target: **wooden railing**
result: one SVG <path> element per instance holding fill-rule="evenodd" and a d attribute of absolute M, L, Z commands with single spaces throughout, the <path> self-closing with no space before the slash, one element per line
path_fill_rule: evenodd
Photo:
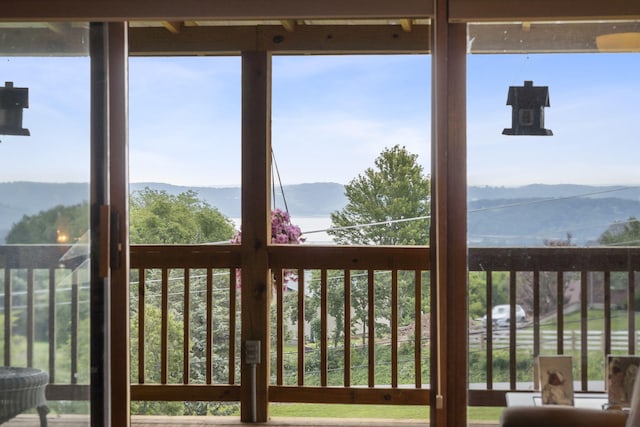
<path fill-rule="evenodd" d="M 79 244 L 73 248 L 67 245 L 9 245 L 0 247 L 0 266 L 2 285 L 0 292 L 2 307 L 3 338 L 0 342 L 3 349 L 3 365 L 8 366 L 23 366 L 44 369 L 49 375 L 48 398 L 58 400 L 89 400 L 88 376 L 88 348 L 80 349 L 83 332 L 88 337 L 89 289 L 86 264 L 88 249 Z M 58 338 L 59 332 L 65 332 L 63 340 Z M 41 327 L 36 329 L 36 322 Z"/>
<path fill-rule="evenodd" d="M 470 405 L 505 406 L 505 391 L 526 390 L 532 386 L 533 358 L 541 354 L 568 354 L 573 356 L 578 392 L 604 391 L 606 372 L 604 368 L 605 355 L 615 352 L 619 354 L 636 354 L 636 322 L 635 303 L 636 272 L 640 270 L 640 248 L 597 248 L 552 247 L 544 248 L 470 248 L 469 253 L 470 281 L 480 276 L 484 282 L 485 301 L 494 301 L 497 289 L 496 278 L 504 279 L 510 306 L 510 322 L 508 326 L 508 362 L 507 377 L 496 381 L 496 346 L 504 346 L 504 332 L 500 331 L 499 343 L 494 337 L 495 331 L 490 327 L 479 331 L 485 344 L 482 352 L 485 359 L 484 383 L 471 380 L 474 385 L 470 393 Z M 527 306 L 529 314 L 524 324 L 516 323 L 515 304 Z M 613 312 L 615 308 L 624 318 L 624 327 L 613 328 Z M 601 331 L 602 342 L 590 345 L 589 331 L 594 329 Z M 553 328 L 556 345 L 551 348 L 545 338 L 549 333 L 542 328 Z M 491 310 L 492 304 L 486 304 L 487 325 L 492 325 Z M 577 327 L 570 324 L 567 320 L 571 312 L 576 312 Z M 523 329 L 531 329 L 531 340 L 518 333 Z M 580 342 L 566 340 L 567 331 L 577 331 L 572 336 Z M 592 315 L 594 307 L 600 307 L 601 313 L 599 320 Z M 620 350 L 620 334 L 625 335 L 627 345 Z M 597 377 L 588 370 L 595 365 L 599 366 Z M 611 348 L 615 331 L 616 349 Z M 474 338 L 473 328 L 470 328 L 470 340 Z M 614 302 L 612 295 L 621 291 Z M 522 365 L 528 368 L 523 372 Z"/>
<path fill-rule="evenodd" d="M 429 248 L 420 247 L 355 247 L 294 245 L 269 247 L 269 261 L 274 277 L 270 402 L 429 404 Z M 572 354 L 577 367 L 578 391 L 603 391 L 593 386 L 593 364 L 604 363 L 604 353 L 636 354 L 635 287 L 636 271 L 640 271 L 640 248 L 555 248 L 469 248 L 470 280 L 481 282 L 477 289 L 484 294 L 486 314 L 491 325 L 491 306 L 506 296 L 514 318 L 516 303 L 527 309 L 525 323 L 511 322 L 505 330 L 482 329 L 476 319 L 470 320 L 470 351 L 481 360 L 482 375 L 474 374 L 469 397 L 471 406 L 504 406 L 506 391 L 529 390 L 531 381 L 530 362 L 538 354 Z M 231 245 L 145 246 L 131 247 L 132 399 L 156 401 L 240 401 L 240 318 L 241 310 L 239 294 L 240 247 Z M 88 387 L 82 379 L 85 364 L 79 344 L 86 311 L 86 255 L 69 256 L 69 246 L 0 246 L 2 350 L 5 365 L 33 366 L 48 370 L 51 380 L 47 396 L 53 400 L 87 399 Z M 597 347 L 589 332 L 600 330 Z M 46 331 L 36 329 L 46 315 Z M 569 323 L 577 309 L 578 327 Z M 602 319 L 593 319 L 594 306 Z M 624 315 L 623 327 L 615 316 Z M 47 353 L 45 358 L 36 357 L 42 350 Z M 57 340 L 62 330 L 65 340 Z"/>

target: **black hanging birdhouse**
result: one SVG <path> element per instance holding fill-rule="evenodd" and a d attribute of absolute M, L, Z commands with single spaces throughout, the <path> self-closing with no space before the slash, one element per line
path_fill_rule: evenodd
<path fill-rule="evenodd" d="M 510 86 L 508 94 L 507 105 L 512 105 L 512 128 L 505 128 L 502 133 L 505 135 L 538 135 L 549 136 L 554 134 L 550 129 L 544 129 L 544 108 L 550 106 L 548 86 L 533 86 L 533 81 L 525 81 L 523 86 Z"/>
<path fill-rule="evenodd" d="M 22 128 L 23 108 L 28 108 L 28 88 L 17 88 L 13 87 L 13 82 L 5 82 L 5 86 L 0 88 L 0 134 L 7 135 L 17 135 L 30 136 L 29 130 Z"/>

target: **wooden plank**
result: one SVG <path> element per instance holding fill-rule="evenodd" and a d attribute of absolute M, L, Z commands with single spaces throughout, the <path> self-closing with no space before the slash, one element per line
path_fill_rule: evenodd
<path fill-rule="evenodd" d="M 397 270 L 392 270 L 391 285 L 391 325 L 390 323 L 391 331 L 391 383 L 392 387 L 398 387 L 398 306 L 398 274 Z"/>
<path fill-rule="evenodd" d="M 217 385 L 195 384 L 183 385 L 185 384 L 167 384 L 159 385 L 155 384 L 135 385 L 131 385 L 131 399 L 134 401 L 176 401 L 180 402 L 189 401 L 203 401 L 207 402 L 216 401 L 223 401 L 232 402 L 240 400 L 240 386 L 236 385 Z"/>
<path fill-rule="evenodd" d="M 71 333 L 70 358 L 70 384 L 77 384 L 79 370 L 78 366 L 79 352 L 79 291 L 79 281 L 78 272 L 74 271 L 72 274 L 71 299 L 70 318 Z"/>
<path fill-rule="evenodd" d="M 414 343 L 414 368 L 415 384 L 416 388 L 422 388 L 422 308 L 422 273 L 416 270 L 415 275 L 414 314 L 415 318 Z"/>
<path fill-rule="evenodd" d="M 487 360 L 486 367 L 487 389 L 493 389 L 493 320 L 492 316 L 493 298 L 493 275 L 492 271 L 487 271 L 486 273 L 486 324 L 487 326 L 485 330 L 486 332 L 486 358 Z"/>
<path fill-rule="evenodd" d="M 271 402 L 305 403 L 310 402 L 329 404 L 370 404 L 393 405 L 428 405 L 431 393 L 429 389 L 394 388 L 328 387 L 305 387 L 283 386 L 271 386 L 270 397 Z"/>
<path fill-rule="evenodd" d="M 48 367 L 49 383 L 56 383 L 56 358 L 57 338 L 56 334 L 57 324 L 57 300 L 56 296 L 57 292 L 56 281 L 56 269 L 49 269 L 49 275 L 47 284 L 48 294 L 48 356 L 49 360 Z"/>
<path fill-rule="evenodd" d="M 138 384 L 145 384 L 145 334 L 146 324 L 145 320 L 146 316 L 145 314 L 146 282 L 146 270 L 141 268 L 138 272 L 138 338 Z"/>
<path fill-rule="evenodd" d="M 190 315 L 190 279 L 189 270 L 187 267 L 183 272 L 183 356 L 183 384 L 189 384 L 190 370 Z"/>
<path fill-rule="evenodd" d="M 90 398 L 90 386 L 85 384 L 81 385 L 71 384 L 51 384 L 51 383 L 46 386 L 45 393 L 46 399 L 50 401 L 88 401 Z"/>
<path fill-rule="evenodd" d="M 450 19 L 454 22 L 483 21 L 545 21 L 568 20 L 580 20 L 593 19 L 597 20 L 635 18 L 640 17 L 640 3 L 635 1 L 621 0 L 609 0 L 605 3 L 597 0 L 581 0 L 578 8 L 574 0 L 530 0 L 526 2 L 510 0 L 449 0 Z"/>
<path fill-rule="evenodd" d="M 168 328 L 169 306 L 169 289 L 168 282 L 169 270 L 166 268 L 162 268 L 161 273 L 161 322 L 160 345 L 160 381 L 163 385 L 168 383 L 169 358 L 168 355 L 169 333 Z"/>
<path fill-rule="evenodd" d="M 580 315 L 581 323 L 580 327 L 581 335 L 580 368 L 582 390 L 588 390 L 588 382 L 589 378 L 588 373 L 588 356 L 589 352 L 588 339 L 588 326 L 589 316 L 588 293 L 588 276 L 586 271 L 582 271 L 580 277 Z"/>
<path fill-rule="evenodd" d="M 282 385 L 284 380 L 284 308 L 283 293 L 284 279 L 282 270 L 279 269 L 274 272 L 275 277 L 276 295 L 276 344 L 276 384 Z"/>
<path fill-rule="evenodd" d="M 275 55 L 310 54 L 429 54 L 429 25 L 414 25 L 411 32 L 405 32 L 397 25 L 356 25 L 315 25 L 297 26 L 293 33 L 278 25 L 244 26 L 205 26 L 183 27 L 179 34 L 172 34 L 162 28 L 154 27 L 131 27 L 129 31 L 131 43 L 130 56 L 187 55 L 239 55 L 243 51 L 259 49 L 269 50 Z"/>
<path fill-rule="evenodd" d="M 321 386 L 327 386 L 328 382 L 328 301 L 328 292 L 327 269 L 321 270 L 320 285 L 321 294 L 320 301 L 320 318 L 321 326 L 320 349 L 320 382 Z"/>
<path fill-rule="evenodd" d="M 635 274 L 635 270 L 630 270 L 628 273 L 628 281 L 627 288 L 628 296 L 627 307 L 627 311 L 629 338 L 629 354 L 635 354 L 636 349 L 635 330 L 636 332 L 635 319 L 635 296 L 636 292 L 635 289 L 636 285 Z"/>
<path fill-rule="evenodd" d="M 156 268 L 160 267 L 173 268 L 221 268 L 240 267 L 241 251 L 240 245 L 131 245 L 131 268 Z"/>
<path fill-rule="evenodd" d="M 511 389 L 516 389 L 516 366 L 517 360 L 516 323 L 515 308 L 517 297 L 516 292 L 517 288 L 516 273 L 515 271 L 509 271 L 509 302 L 510 306 L 509 309 L 510 313 L 509 332 L 509 380 Z"/>
<path fill-rule="evenodd" d="M 350 270 L 344 270 L 344 280 L 343 284 L 344 288 L 344 343 L 344 386 L 348 388 L 351 384 L 351 313 L 352 309 L 351 288 L 351 274 Z"/>
<path fill-rule="evenodd" d="M 4 268 L 4 366 L 11 366 L 11 356 L 12 330 L 12 301 L 13 297 L 12 292 L 12 281 L 11 270 L 5 263 Z"/>
<path fill-rule="evenodd" d="M 307 269 L 336 269 L 365 270 L 369 269 L 384 270 L 429 270 L 430 266 L 429 257 L 430 248 L 417 246 L 345 246 L 285 245 L 271 245 L 268 249 L 271 268 L 292 268 L 303 267 Z"/>
<path fill-rule="evenodd" d="M 144 0 L 55 0 L 21 0 L 9 2 L 3 5 L 3 19 L 8 21 L 59 20 L 69 21 L 73 20 L 92 21 L 160 20 L 181 21 L 212 19 L 219 20 L 273 20 L 296 19 L 345 19 L 368 18 L 384 19 L 403 18 L 425 18 L 433 13 L 433 0 L 405 0 L 391 2 L 387 0 L 327 0 L 320 2 L 309 0 L 248 0 L 238 1 L 212 0 L 205 2 L 198 0 L 182 0 L 178 2 L 171 0 L 158 0 L 151 2 Z"/>
<path fill-rule="evenodd" d="M 619 248 L 599 247 L 595 248 L 555 247 L 543 247 L 539 248 L 469 248 L 469 271 L 482 271 L 486 270 L 503 271 L 570 271 L 627 271 L 631 269 L 640 270 L 640 251 L 633 248 Z"/>
<path fill-rule="evenodd" d="M 229 273 L 230 274 L 229 295 L 230 306 L 229 309 L 229 349 L 228 360 L 229 384 L 235 384 L 236 382 L 235 376 L 236 352 L 237 324 L 236 320 L 237 308 L 237 289 L 235 269 L 231 269 Z"/>
<path fill-rule="evenodd" d="M 557 354 L 561 355 L 564 354 L 564 272 L 558 272 L 556 276 L 556 301 L 557 335 Z"/>
<path fill-rule="evenodd" d="M 206 342 L 205 355 L 206 361 L 205 384 L 212 384 L 213 374 L 213 324 L 214 320 L 213 315 L 214 300 L 213 295 L 213 270 L 207 267 L 206 272 Z M 230 330 L 228 335 L 232 335 Z"/>
<path fill-rule="evenodd" d="M 367 283 L 368 287 L 367 294 L 367 332 L 366 330 L 368 353 L 368 387 L 375 387 L 375 369 L 376 365 L 375 348 L 375 344 L 376 340 L 375 331 L 375 282 L 374 270 L 367 270 Z"/>
<path fill-rule="evenodd" d="M 306 340 L 305 333 L 305 288 L 306 286 L 304 276 L 304 270 L 300 269 L 297 271 L 298 281 L 297 304 L 297 338 L 298 342 L 297 351 L 298 351 L 297 358 L 297 383 L 300 387 L 304 385 L 305 375 L 305 344 Z"/>
<path fill-rule="evenodd" d="M 35 295 L 35 288 L 34 284 L 35 280 L 35 273 L 33 269 L 27 269 L 27 285 L 26 308 L 25 310 L 26 314 L 26 338 L 27 342 L 26 357 L 26 362 L 28 367 L 33 367 L 34 348 L 35 338 L 35 303 L 34 299 Z"/>
<path fill-rule="evenodd" d="M 611 319 L 611 274 L 607 270 L 604 274 L 604 280 L 603 284 L 604 288 L 603 292 L 604 306 L 604 331 L 605 335 L 604 352 L 605 355 L 611 354 L 611 328 L 612 324 Z"/>

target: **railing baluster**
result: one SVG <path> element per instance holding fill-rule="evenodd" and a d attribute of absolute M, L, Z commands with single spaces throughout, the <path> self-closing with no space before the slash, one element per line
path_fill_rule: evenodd
<path fill-rule="evenodd" d="M 414 342 L 414 368 L 415 384 L 416 388 L 422 388 L 422 279 L 421 270 L 415 270 L 414 277 L 415 288 L 414 291 L 414 307 L 415 319 Z"/>
<path fill-rule="evenodd" d="M 509 331 L 509 371 L 510 387 L 512 390 L 516 388 L 516 360 L 517 354 L 516 349 L 516 321 L 515 317 L 516 291 L 516 272 L 510 269 L 509 274 L 510 281 L 509 288 L 510 314 Z"/>
<path fill-rule="evenodd" d="M 328 348 L 327 344 L 328 340 L 328 292 L 327 269 L 321 269 L 321 298 L 320 309 L 321 331 L 321 357 L 320 361 L 321 381 L 320 380 L 321 386 L 327 386 L 328 382 Z"/>
<path fill-rule="evenodd" d="M 605 333 L 603 350 L 605 355 L 611 354 L 611 275 L 610 271 L 605 271 L 604 274 L 604 335 Z"/>
<path fill-rule="evenodd" d="M 277 359 L 276 364 L 277 364 L 276 371 L 276 385 L 283 385 L 284 372 L 284 304 L 283 297 L 284 277 L 282 268 L 275 271 L 276 301 L 276 326 L 277 330 L 276 337 L 276 355 Z"/>
<path fill-rule="evenodd" d="M 588 304 L 587 300 L 588 292 L 588 277 L 586 271 L 582 271 L 580 278 L 581 288 L 580 293 L 581 315 L 581 355 L 580 359 L 582 390 L 588 390 L 588 350 L 589 352 L 588 343 Z"/>
<path fill-rule="evenodd" d="M 374 270 L 368 269 L 368 312 L 367 316 L 368 326 L 367 336 L 368 350 L 368 383 L 369 387 L 375 387 L 375 309 L 374 311 L 375 303 L 375 283 Z"/>
<path fill-rule="evenodd" d="M 237 309 L 237 286 L 236 269 L 232 267 L 229 271 L 230 278 L 229 291 L 230 296 L 229 297 L 229 353 L 228 357 L 229 361 L 228 372 L 229 370 L 229 384 L 235 384 L 236 345 L 237 329 L 236 315 Z"/>
<path fill-rule="evenodd" d="M 183 384 L 189 384 L 190 374 L 190 273 L 190 268 L 185 268 L 183 273 L 184 275 L 183 286 L 183 362 Z"/>
<path fill-rule="evenodd" d="M 205 351 L 206 365 L 205 384 L 212 384 L 213 378 L 213 321 L 214 323 L 213 314 L 213 270 L 207 267 L 206 272 L 206 346 Z"/>
<path fill-rule="evenodd" d="M 12 321 L 12 297 L 11 274 L 11 270 L 9 266 L 5 266 L 4 271 L 4 366 L 10 366 L 11 364 Z"/>
<path fill-rule="evenodd" d="M 485 274 L 486 280 L 486 327 L 484 332 L 486 333 L 486 361 L 487 389 L 489 390 L 493 389 L 493 321 L 492 317 L 493 297 L 493 274 L 492 270 L 487 270 Z"/>
<path fill-rule="evenodd" d="M 300 387 L 304 385 L 305 367 L 305 290 L 304 269 L 298 269 L 298 283 L 297 306 L 297 338 L 298 342 L 297 359 L 297 383 Z"/>
<path fill-rule="evenodd" d="M 564 274 L 561 270 L 557 272 L 556 291 L 556 295 L 557 299 L 556 303 L 557 325 L 557 353 L 560 355 L 564 354 Z"/>
<path fill-rule="evenodd" d="M 629 346 L 629 354 L 635 354 L 636 349 L 635 334 L 635 272 L 631 267 L 628 273 L 628 314 Z"/>
<path fill-rule="evenodd" d="M 344 336 L 345 334 L 344 343 L 344 386 L 348 388 L 351 384 L 351 312 L 352 308 L 351 297 L 351 270 L 344 270 L 344 299 L 345 303 L 344 314 Z"/>
<path fill-rule="evenodd" d="M 533 272 L 533 357 L 540 356 L 540 271 L 537 270 Z"/>
<path fill-rule="evenodd" d="M 146 271 L 143 267 L 138 270 L 138 347 L 138 384 L 145 384 L 145 307 Z"/>
<path fill-rule="evenodd" d="M 27 367 L 33 367 L 34 345 L 35 339 L 34 318 L 35 314 L 34 301 L 34 287 L 35 273 L 33 269 L 29 268 L 27 271 L 27 301 L 26 305 L 27 323 Z"/>
<path fill-rule="evenodd" d="M 50 383 L 55 383 L 56 371 L 56 348 L 57 344 L 56 333 L 56 310 L 56 271 L 53 267 L 49 269 L 48 290 L 49 294 L 48 303 L 48 318 L 49 322 L 48 327 L 48 348 L 49 364 L 48 371 Z"/>
<path fill-rule="evenodd" d="M 71 353 L 70 355 L 71 361 L 70 380 L 71 384 L 77 384 L 78 378 L 79 336 L 79 274 L 77 270 L 74 270 L 72 274 L 71 299 L 71 307 L 70 311 L 71 325 Z"/>
<path fill-rule="evenodd" d="M 161 353 L 160 380 L 161 384 L 167 384 L 168 380 L 168 322 L 169 312 L 168 277 L 168 270 L 166 266 L 161 269 L 161 344 L 160 355 Z"/>
<path fill-rule="evenodd" d="M 391 285 L 391 363 L 391 387 L 398 387 L 398 271 L 394 269 L 392 270 Z"/>

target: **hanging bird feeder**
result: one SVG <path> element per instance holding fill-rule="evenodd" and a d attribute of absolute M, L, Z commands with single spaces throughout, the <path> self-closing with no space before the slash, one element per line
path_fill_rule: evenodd
<path fill-rule="evenodd" d="M 505 128 L 502 133 L 505 135 L 538 135 L 547 136 L 554 135 L 552 131 L 544 128 L 544 108 L 550 106 L 548 86 L 533 86 L 533 81 L 525 81 L 523 86 L 509 86 L 507 105 L 512 105 L 512 128 Z"/>
<path fill-rule="evenodd" d="M 17 135 L 30 136 L 29 130 L 22 128 L 23 109 L 28 107 L 28 88 L 15 88 L 12 82 L 5 82 L 5 86 L 0 88 L 0 134 L 7 135 Z"/>

